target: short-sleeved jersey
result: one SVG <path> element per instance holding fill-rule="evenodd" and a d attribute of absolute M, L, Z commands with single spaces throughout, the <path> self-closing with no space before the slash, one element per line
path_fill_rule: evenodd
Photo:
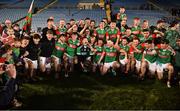
<path fill-rule="evenodd" d="M 53 51 L 52 55 L 57 57 L 60 58 L 62 57 L 64 53 L 67 46 L 67 44 L 65 43 L 56 42 L 55 47 Z"/>
<path fill-rule="evenodd" d="M 74 57 L 75 56 L 77 47 L 79 43 L 79 40 L 75 40 L 74 42 L 71 38 L 68 40 L 68 45 L 66 49 L 67 54 L 72 57 Z"/>
<path fill-rule="evenodd" d="M 106 30 L 104 29 L 97 28 L 94 33 L 96 35 L 97 39 L 99 39 L 105 41 L 106 39 L 105 34 L 106 36 Z"/>
<path fill-rule="evenodd" d="M 171 61 L 171 59 L 172 51 L 171 51 L 167 49 L 161 49 L 161 48 L 157 50 L 157 56 L 158 54 L 157 61 L 158 63 L 167 64 L 165 63 L 170 63 Z"/>
<path fill-rule="evenodd" d="M 109 63 L 115 61 L 116 61 L 117 53 L 117 49 L 116 49 L 113 47 L 109 48 L 111 47 L 104 47 L 105 55 L 105 63 Z"/>
<path fill-rule="evenodd" d="M 134 27 L 134 25 L 131 29 L 132 33 L 134 31 L 140 31 L 141 29 L 141 27 L 140 26 Z"/>
<path fill-rule="evenodd" d="M 134 52 L 134 58 L 139 61 L 143 60 L 142 59 L 142 57 L 143 53 L 140 53 Z M 138 50 L 143 50 L 143 47 L 140 43 L 137 47 Z"/>
<path fill-rule="evenodd" d="M 145 58 L 148 62 L 152 63 L 156 62 L 157 56 L 156 50 L 154 49 L 146 49 L 146 47 L 143 53 L 144 53 L 144 60 Z M 151 55 L 147 53 L 150 52 L 154 52 L 154 55 Z"/>
<path fill-rule="evenodd" d="M 115 30 L 109 29 L 107 30 L 106 37 L 109 36 L 109 39 L 113 41 L 115 43 L 117 39 L 117 36 L 120 36 L 120 32 L 118 28 L 113 29 Z"/>
<path fill-rule="evenodd" d="M 120 49 L 122 49 L 128 53 L 130 48 L 128 45 L 125 45 L 125 46 L 121 44 L 119 45 Z M 125 54 L 124 53 L 120 53 L 119 59 L 120 58 L 122 60 L 125 58 Z"/>
<path fill-rule="evenodd" d="M 138 34 L 137 36 L 139 39 L 141 44 L 142 43 L 143 43 L 148 40 L 153 40 L 153 37 L 151 35 L 146 38 L 141 34 Z"/>
<path fill-rule="evenodd" d="M 95 55 L 94 56 L 94 61 L 96 64 L 99 60 L 103 52 L 103 47 L 97 46 L 96 46 L 93 48 L 97 50 Z"/>

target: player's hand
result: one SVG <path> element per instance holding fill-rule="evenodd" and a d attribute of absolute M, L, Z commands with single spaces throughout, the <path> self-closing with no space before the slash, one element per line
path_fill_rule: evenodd
<path fill-rule="evenodd" d="M 172 51 L 172 55 L 175 56 L 176 54 L 176 52 L 174 51 Z"/>
<path fill-rule="evenodd" d="M 24 55 L 25 58 L 27 55 L 28 57 L 29 53 L 27 50 Z"/>
<path fill-rule="evenodd" d="M 73 28 L 77 26 L 75 23 L 72 27 Z"/>
<path fill-rule="evenodd" d="M 89 27 L 88 26 L 87 22 L 84 27 L 85 28 Z"/>

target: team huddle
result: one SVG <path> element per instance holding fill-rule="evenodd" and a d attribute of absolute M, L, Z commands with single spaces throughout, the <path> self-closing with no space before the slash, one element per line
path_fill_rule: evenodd
<path fill-rule="evenodd" d="M 96 21 L 92 20 L 88 18 L 77 21 L 72 19 L 67 23 L 67 21 L 63 19 L 60 20 L 59 25 L 55 25 L 53 17 L 49 17 L 47 21 L 47 27 L 43 28 L 42 33 L 37 33 L 25 34 L 22 36 L 15 34 L 17 26 L 11 26 L 11 23 L 8 19 L 5 23 L 6 27 L 2 33 L 1 40 L 1 58 L 5 58 L 5 61 L 9 64 L 14 64 L 17 70 L 22 70 L 24 67 L 27 78 L 32 79 L 36 76 L 36 69 L 39 69 L 40 72 L 50 74 L 53 70 L 55 73 L 55 77 L 58 79 L 63 70 L 64 77 L 68 77 L 70 73 L 75 71 L 74 65 L 78 64 L 81 69 L 85 72 L 89 71 L 95 73 L 99 70 L 101 75 L 112 73 L 115 77 L 119 71 L 124 74 L 135 73 L 137 74 L 139 79 L 143 80 L 146 73 L 150 78 L 156 76 L 160 81 L 163 77 L 163 72 L 167 70 L 168 76 L 167 83 L 167 87 L 171 88 L 171 80 L 173 76 L 174 72 L 173 59 L 176 54 L 176 47 L 180 48 L 180 37 L 178 32 L 179 26 L 178 22 L 174 22 L 170 25 L 168 29 L 165 27 L 165 23 L 162 19 L 157 22 L 157 26 L 149 26 L 148 20 L 143 20 L 142 24 L 140 18 L 136 17 L 133 20 L 133 24 L 130 26 L 126 25 L 128 16 L 125 13 L 125 8 L 121 7 L 117 16 L 116 20 L 108 21 L 105 17 L 96 27 Z M 174 40 L 174 44 L 170 44 L 173 42 Z"/>

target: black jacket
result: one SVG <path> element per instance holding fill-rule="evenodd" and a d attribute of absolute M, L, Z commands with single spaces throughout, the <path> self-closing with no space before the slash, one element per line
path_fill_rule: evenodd
<path fill-rule="evenodd" d="M 35 42 L 31 41 L 27 48 L 27 50 L 29 53 L 30 54 L 26 57 L 32 60 L 38 60 L 39 55 L 40 51 L 40 44 L 37 44 L 37 45 L 33 43 Z"/>
<path fill-rule="evenodd" d="M 51 57 L 51 55 L 54 49 L 55 45 L 55 41 L 53 38 L 50 42 L 49 40 L 42 41 L 40 47 L 41 51 L 40 56 L 47 57 Z"/>

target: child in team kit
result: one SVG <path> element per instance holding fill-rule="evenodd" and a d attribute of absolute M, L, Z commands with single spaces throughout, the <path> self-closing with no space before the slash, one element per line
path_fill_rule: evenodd
<path fill-rule="evenodd" d="M 106 34 L 105 23 L 106 22 L 102 21 L 99 23 L 99 27 L 95 29 L 97 30 L 94 31 L 94 35 L 99 41 L 99 39 L 103 40 L 104 44 L 106 41 Z"/>
<path fill-rule="evenodd" d="M 103 41 L 104 40 L 99 39 L 97 42 L 97 43 L 94 47 L 94 51 L 93 49 L 94 54 L 93 63 L 94 61 L 93 68 L 93 72 L 97 72 L 96 71 L 99 67 L 100 72 L 102 72 L 103 60 L 99 65 L 98 62 L 103 52 L 104 48 L 103 44 L 104 46 Z"/>
<path fill-rule="evenodd" d="M 107 31 L 106 34 L 106 39 L 109 40 L 113 41 L 114 44 L 118 44 L 118 43 L 120 39 L 120 35 L 121 37 L 119 29 L 116 27 L 116 22 L 112 21 L 111 20 L 110 27 Z"/>
<path fill-rule="evenodd" d="M 128 55 L 130 47 L 128 45 L 128 38 L 124 37 L 119 45 L 120 49 L 123 49 L 126 53 L 123 52 L 119 54 L 119 61 L 122 67 L 122 71 L 123 69 L 122 73 L 123 71 L 126 75 L 128 73 L 130 68 L 130 64 Z"/>
<path fill-rule="evenodd" d="M 174 71 L 174 68 L 171 63 L 172 55 L 174 55 L 175 54 L 173 49 L 169 48 L 169 41 L 165 39 L 166 40 L 162 40 L 160 45 L 161 46 L 157 47 L 157 75 L 159 80 L 161 80 L 163 77 L 163 73 L 166 69 L 168 70 L 168 74 L 167 87 L 170 88 L 171 86 L 171 82 Z"/>
<path fill-rule="evenodd" d="M 130 54 L 132 54 L 131 57 L 131 71 L 134 72 L 135 70 L 136 74 L 139 74 L 140 72 L 141 65 L 142 55 L 144 54 L 142 54 L 144 47 L 143 49 L 143 44 L 140 44 L 140 42 L 138 38 L 134 38 L 130 47 Z"/>
<path fill-rule="evenodd" d="M 52 58 L 52 62 L 53 66 L 52 64 L 54 70 L 56 74 L 55 73 L 55 78 L 59 79 L 57 78 L 59 78 L 59 74 L 62 68 L 64 60 L 63 62 L 63 60 L 64 54 L 66 50 L 67 45 L 65 41 L 66 41 L 65 35 L 63 34 L 61 34 L 57 41 L 56 41 L 54 50 L 53 51 L 51 56 Z"/>
<path fill-rule="evenodd" d="M 76 52 L 77 48 L 80 44 L 80 41 L 78 40 L 78 36 L 76 32 L 72 33 L 71 38 L 69 38 L 68 43 L 67 41 L 68 45 L 66 49 L 65 56 L 65 76 L 68 77 L 69 76 L 69 72 L 73 72 L 74 70 L 74 65 L 77 64 L 77 59 Z"/>
<path fill-rule="evenodd" d="M 143 80 L 146 72 L 147 72 L 150 77 L 154 76 L 156 71 L 157 66 L 156 65 L 157 53 L 156 51 L 153 43 L 152 40 L 147 40 L 145 43 L 145 50 L 143 52 L 141 67 L 141 70 L 140 75 L 139 75 L 141 80 Z"/>
<path fill-rule="evenodd" d="M 104 50 L 98 62 L 99 65 L 102 61 L 104 57 L 104 63 L 101 73 L 102 75 L 106 74 L 109 70 L 113 73 L 114 76 L 116 76 L 116 71 L 114 71 L 120 67 L 120 65 L 117 60 L 117 53 L 120 52 L 126 52 L 123 50 L 121 50 L 116 47 L 113 42 L 114 41 L 108 40 L 106 46 L 104 46 Z"/>
<path fill-rule="evenodd" d="M 21 40 L 17 38 L 15 39 L 14 40 L 14 45 L 12 49 L 13 49 L 14 58 L 15 64 L 17 67 L 23 64 L 22 63 L 22 62 L 20 58 L 20 54 Z"/>

